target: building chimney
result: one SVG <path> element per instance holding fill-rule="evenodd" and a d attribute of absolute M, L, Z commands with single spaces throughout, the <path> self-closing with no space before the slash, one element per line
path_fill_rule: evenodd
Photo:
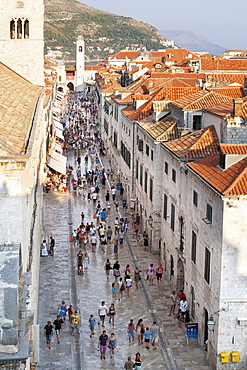
<path fill-rule="evenodd" d="M 242 107 L 243 103 L 243 99 L 241 98 L 238 98 L 234 99 L 234 109 L 233 114 L 234 112 L 234 117 L 242 117 L 243 115 Z"/>

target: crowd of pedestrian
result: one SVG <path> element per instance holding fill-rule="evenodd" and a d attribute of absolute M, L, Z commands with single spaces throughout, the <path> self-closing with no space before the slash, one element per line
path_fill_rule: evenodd
<path fill-rule="evenodd" d="M 130 220 L 126 215 L 122 217 L 120 213 L 120 204 L 125 211 L 128 206 L 124 196 L 124 186 L 117 186 L 121 181 L 121 170 L 116 173 L 110 168 L 105 171 L 101 161 L 101 156 L 107 153 L 99 133 L 98 118 L 94 95 L 82 93 L 78 94 L 70 94 L 67 101 L 66 116 L 67 124 L 64 131 L 66 151 L 72 151 L 75 162 L 68 165 L 69 175 L 69 188 L 75 197 L 81 196 L 91 209 L 90 217 L 86 214 L 86 209 L 82 210 L 78 226 L 70 236 L 70 241 L 75 250 L 76 264 L 78 275 L 86 274 L 90 267 L 90 255 L 95 256 L 98 252 L 103 254 L 111 248 L 113 253 L 111 263 L 111 258 L 106 258 L 102 271 L 108 281 L 113 278 L 111 285 L 112 303 L 108 306 L 103 299 L 98 307 L 96 318 L 91 312 L 88 318 L 89 332 L 89 337 L 94 339 L 95 331 L 95 326 L 102 327 L 102 332 L 98 339 L 98 346 L 100 353 L 100 358 L 104 361 L 108 348 L 112 359 L 118 347 L 117 337 L 112 328 L 118 326 L 116 302 L 124 300 L 129 305 L 133 287 L 139 289 L 142 273 L 148 284 L 153 285 L 162 281 L 163 273 L 162 263 L 155 267 L 152 262 L 142 272 L 137 265 L 133 270 L 129 262 L 123 270 L 119 256 L 119 252 L 125 243 L 128 229 L 132 227 L 135 239 L 139 244 L 143 239 L 143 250 L 149 252 L 149 237 L 146 231 L 141 234 L 140 226 L 141 220 L 139 213 L 132 213 Z M 72 305 L 67 306 L 63 300 L 59 307 L 59 314 L 53 323 L 49 320 L 44 328 L 48 348 L 51 348 L 51 341 L 54 329 L 57 337 L 57 343 L 60 343 L 60 335 L 65 323 L 66 316 L 68 315 L 71 335 L 74 336 L 76 332 L 80 333 L 80 320 L 78 311 L 74 311 Z M 156 322 L 145 326 L 141 317 L 136 323 L 131 318 L 126 329 L 129 344 L 138 343 L 141 347 L 145 342 L 145 348 L 156 350 L 159 337 L 159 327 Z M 124 366 L 126 370 L 134 368 L 140 370 L 142 365 L 141 355 L 138 351 L 135 356 L 129 357 Z M 178 314 L 181 312 L 181 321 L 177 316 L 179 324 L 185 317 L 188 307 L 186 298 L 181 297 Z M 175 314 L 176 306 L 178 299 L 174 291 L 171 296 L 171 306 L 170 315 Z M 111 329 L 108 336 L 105 325 L 107 319 Z"/>

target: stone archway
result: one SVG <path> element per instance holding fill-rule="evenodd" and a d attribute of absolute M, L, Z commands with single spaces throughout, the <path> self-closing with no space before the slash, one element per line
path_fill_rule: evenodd
<path fill-rule="evenodd" d="M 176 288 L 176 290 L 178 293 L 181 289 L 184 290 L 184 267 L 183 263 L 181 259 L 179 259 L 177 263 L 177 277 L 176 282 L 177 280 Z"/>
<path fill-rule="evenodd" d="M 70 91 L 74 91 L 74 86 L 72 82 L 69 82 L 67 85 L 67 86 Z"/>

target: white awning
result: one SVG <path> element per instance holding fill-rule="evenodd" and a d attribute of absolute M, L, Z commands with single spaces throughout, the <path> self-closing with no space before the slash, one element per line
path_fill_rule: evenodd
<path fill-rule="evenodd" d="M 49 155 L 48 163 L 47 163 L 49 167 L 60 173 L 65 175 L 66 173 L 66 166 L 67 158 L 64 156 L 54 151 L 51 151 L 51 153 Z"/>
<path fill-rule="evenodd" d="M 62 140 L 64 140 L 63 131 L 56 127 L 55 130 L 55 136 Z"/>
<path fill-rule="evenodd" d="M 54 124 L 56 128 L 57 128 L 63 132 L 64 128 L 63 126 L 59 121 L 55 120 L 54 119 Z"/>

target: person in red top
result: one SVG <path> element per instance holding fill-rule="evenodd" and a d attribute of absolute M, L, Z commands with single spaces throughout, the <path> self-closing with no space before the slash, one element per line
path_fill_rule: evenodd
<path fill-rule="evenodd" d="M 73 314 L 73 309 L 71 304 L 68 308 L 67 313 L 68 311 L 69 318 L 69 322 L 71 322 L 71 318 Z"/>
<path fill-rule="evenodd" d="M 184 290 L 180 290 L 179 299 L 181 301 L 185 298 L 186 300 L 186 296 L 183 291 Z"/>

